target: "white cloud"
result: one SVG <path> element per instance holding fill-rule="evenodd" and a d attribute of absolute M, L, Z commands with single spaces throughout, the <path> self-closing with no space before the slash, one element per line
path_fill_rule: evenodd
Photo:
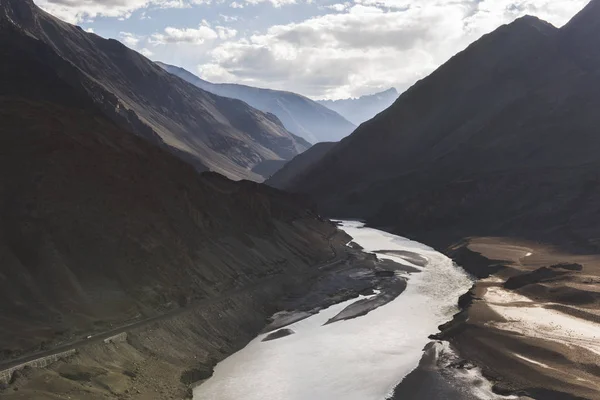
<path fill-rule="evenodd" d="M 344 11 L 350 7 L 350 3 L 336 3 L 338 4 L 334 4 L 325 6 L 325 8 L 330 9 L 334 11 L 340 12 Z"/>
<path fill-rule="evenodd" d="M 232 81 L 254 85 L 297 91 L 309 96 L 334 98 L 360 95 L 393 86 L 405 89 L 432 71 L 453 55 L 484 34 L 525 14 L 534 14 L 557 25 L 563 24 L 585 5 L 586 0 L 355 0 L 353 4 L 330 5 L 336 12 L 295 23 L 273 26 L 260 34 L 255 34 L 219 44 L 210 52 L 212 59 L 199 65 L 198 69 L 204 78 L 218 82 Z"/>
<path fill-rule="evenodd" d="M 215 28 L 219 38 L 222 39 L 229 39 L 233 38 L 237 35 L 237 31 L 234 29 L 226 27 L 220 26 L 218 26 Z"/>
<path fill-rule="evenodd" d="M 139 51 L 139 52 L 146 57 L 151 57 L 154 53 L 148 49 L 146 48 L 144 48 Z"/>
<path fill-rule="evenodd" d="M 297 0 L 245 0 L 246 3 L 254 5 L 262 3 L 269 3 L 275 7 L 282 7 L 280 6 L 295 4 Z"/>
<path fill-rule="evenodd" d="M 200 25 L 197 29 L 193 28 L 185 28 L 181 29 L 172 27 L 165 28 L 164 33 L 157 33 L 152 35 L 149 42 L 156 45 L 161 44 L 187 43 L 190 44 L 201 44 L 208 40 L 216 39 L 220 35 L 207 25 Z"/>
<path fill-rule="evenodd" d="M 197 19 L 207 18 L 191 28 L 185 27 L 177 20 L 164 20 L 165 29 L 158 32 L 140 28 L 140 21 L 125 21 L 117 25 L 122 32 L 119 36 L 121 41 L 145 54 L 156 53 L 154 57 L 192 68 L 197 65 L 202 76 L 215 81 L 229 81 L 295 91 L 314 97 L 338 97 L 357 96 L 394 86 L 401 90 L 408 87 L 485 33 L 524 14 L 533 14 L 558 26 L 562 25 L 590 0 L 286 0 L 34 0 L 41 6 L 60 17 L 72 22 L 90 21 L 99 16 L 128 19 L 135 10 L 140 10 L 140 19 L 148 18 L 151 12 L 156 23 L 164 15 L 158 9 L 197 6 Z M 220 14 L 228 5 L 231 16 Z M 265 6 L 259 15 L 255 7 L 261 4 Z M 296 21 L 270 26 L 275 21 Z"/>
<path fill-rule="evenodd" d="M 237 21 L 241 18 L 237 16 L 232 16 L 221 14 L 219 15 L 222 20 L 226 22 L 230 22 Z"/>
<path fill-rule="evenodd" d="M 119 33 L 120 41 L 123 43 L 127 46 L 131 48 L 135 48 L 139 42 L 140 41 L 140 37 L 132 33 L 126 32 L 121 32 Z"/>
<path fill-rule="evenodd" d="M 176 8 L 189 7 L 190 3 L 189 0 L 35 0 L 36 4 L 48 12 L 70 23 L 80 23 L 87 20 L 88 21 L 100 16 L 125 19 L 129 18 L 134 11 L 148 7 L 163 8 Z"/>
<path fill-rule="evenodd" d="M 87 27 L 86 32 L 90 33 L 94 33 L 94 29 L 92 28 L 88 28 Z"/>

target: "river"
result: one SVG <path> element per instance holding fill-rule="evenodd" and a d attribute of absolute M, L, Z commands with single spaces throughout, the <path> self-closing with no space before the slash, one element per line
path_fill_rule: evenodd
<path fill-rule="evenodd" d="M 389 396 L 397 384 L 417 366 L 423 354 L 423 348 L 430 342 L 429 335 L 438 332 L 438 326 L 450 320 L 457 311 L 458 297 L 470 289 L 473 282 L 462 269 L 453 264 L 449 258 L 425 245 L 375 229 L 365 228 L 360 222 L 342 221 L 342 228 L 366 251 L 406 251 L 419 254 L 427 260 L 421 272 L 410 274 L 407 289 L 393 301 L 359 318 L 326 325 L 322 325 L 356 299 L 333 306 L 309 318 L 289 326 L 296 334 L 275 340 L 262 343 L 265 334 L 258 336 L 243 349 L 218 364 L 212 377 L 194 390 L 194 400 L 382 400 Z M 378 257 L 391 259 L 406 264 L 408 260 L 378 253 Z"/>

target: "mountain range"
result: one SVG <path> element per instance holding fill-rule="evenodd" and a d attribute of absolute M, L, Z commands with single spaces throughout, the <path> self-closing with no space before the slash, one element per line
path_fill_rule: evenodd
<path fill-rule="evenodd" d="M 445 242 L 466 236 L 510 233 L 537 238 L 548 237 L 595 247 L 599 236 L 598 203 L 594 201 L 600 187 L 599 166 L 600 139 L 598 135 L 600 95 L 596 88 L 600 82 L 600 35 L 600 1 L 594 0 L 569 23 L 560 29 L 534 17 L 526 16 L 481 38 L 401 95 L 391 107 L 363 125 L 310 166 L 294 173 L 291 180 L 277 183 L 279 187 L 311 195 L 327 215 L 365 218 L 371 223 L 389 227 L 401 234 L 431 241 L 437 238 Z"/>
<path fill-rule="evenodd" d="M 210 329 L 194 339 L 213 350 L 204 353 L 207 358 L 221 355 L 217 349 L 234 348 L 237 338 L 254 335 L 263 326 L 266 311 L 289 283 L 311 271 L 311 266 L 331 259 L 337 228 L 314 213 L 304 199 L 250 181 L 234 182 L 214 172 L 200 173 L 161 143 L 161 138 L 130 110 L 121 115 L 118 110 L 106 111 L 109 104 L 124 108 L 124 104 L 104 88 L 124 90 L 134 83 L 116 78 L 141 74 L 138 81 L 142 86 L 149 76 L 165 85 L 166 101 L 184 101 L 179 89 L 198 96 L 214 115 L 193 114 L 198 108 L 189 108 L 190 118 L 221 118 L 216 105 L 234 106 L 248 117 L 268 117 L 239 101 L 209 95 L 161 71 L 151 63 L 117 43 L 99 39 L 57 21 L 36 9 L 30 1 L 3 0 L 0 21 L 0 165 L 6 173 L 0 174 L 0 364 L 126 324 L 164 315 L 232 291 L 245 299 L 241 290 L 259 282 L 269 283 L 242 306 L 231 309 L 229 304 L 212 303 L 212 311 L 229 314 L 228 322 L 246 321 L 233 331 L 215 316 Z M 99 83 L 62 55 L 67 54 L 83 64 L 87 55 L 88 69 L 101 57 L 107 61 Z M 147 106 L 159 124 L 171 121 L 153 108 L 158 100 L 146 92 Z M 83 53 L 73 53 L 76 46 L 66 40 L 83 41 Z M 43 392 L 22 393 L 23 398 L 46 398 Z M 128 93 L 127 104 L 136 104 L 141 95 Z M 148 355 L 139 338 L 136 349 Z M 181 319 L 168 329 L 172 332 L 183 323 Z M 99 398 L 87 392 L 79 398 Z M 178 341 L 191 334 L 187 328 Z M 198 320 L 188 316 L 187 323 Z M 199 103 L 185 101 L 191 107 Z"/>
<path fill-rule="evenodd" d="M 299 136 L 340 139 L 353 124 L 322 105 L 295 94 L 233 85 L 211 84 L 175 67 L 155 63 L 114 40 L 107 40 L 50 16 L 28 0 L 0 0 L 0 197 L 0 399 L 191 398 L 191 386 L 209 377 L 218 362 L 247 344 L 270 322 L 279 328 L 353 297 L 372 295 L 414 268 L 385 259 L 385 248 L 369 254 L 324 216 L 358 219 L 442 249 L 475 277 L 483 279 L 457 301 L 461 311 L 432 338 L 450 341 L 455 355 L 426 353 L 415 373 L 423 375 L 410 393 L 449 374 L 462 377 L 480 369 L 497 394 L 549 399 L 595 398 L 597 391 L 597 355 L 593 340 L 598 324 L 600 268 L 600 135 L 600 0 L 594 0 L 561 29 L 532 16 L 523 17 L 482 37 L 398 97 L 391 106 L 379 113 L 367 105 L 398 96 L 395 91 L 336 104 L 364 118 L 377 113 L 344 139 L 311 144 Z M 440 255 L 437 262 L 407 251 L 386 252 L 441 275 L 451 262 Z M 24 368 L 24 362 L 56 355 L 50 368 Z M 539 312 L 550 333 L 531 325 L 513 330 Z M 549 316 L 571 317 L 562 341 L 561 327 Z M 363 298 L 356 312 L 365 315 Z M 402 276 L 402 290 L 410 287 Z"/>
<path fill-rule="evenodd" d="M 167 148 L 175 154 L 196 166 L 198 170 L 213 170 L 234 179 L 248 179 L 260 181 L 265 178 L 250 171 L 254 166 L 266 160 L 287 160 L 310 147 L 309 143 L 287 131 L 274 115 L 257 110 L 240 101 L 213 95 L 169 74 L 149 60 L 115 40 L 108 40 L 61 21 L 36 7 L 31 0 L 4 0 L 2 13 L 5 21 L 10 21 L 22 31 L 37 39 L 57 55 L 48 66 L 92 99 L 108 118 L 152 142 Z"/>
<path fill-rule="evenodd" d="M 288 130 L 312 143 L 328 141 L 338 141 L 352 133 L 356 126 L 334 111 L 306 97 L 290 92 L 259 88 L 237 84 L 215 84 L 202 79 L 182 68 L 158 62 L 157 64 L 169 72 L 206 91 L 222 96 L 241 100 L 258 109 L 277 116 Z"/>
<path fill-rule="evenodd" d="M 391 88 L 382 92 L 369 95 L 365 95 L 358 98 L 353 98 L 334 100 L 318 100 L 317 102 L 335 111 L 356 125 L 359 125 L 371 119 L 391 105 L 397 99 L 399 94 L 395 88 Z"/>

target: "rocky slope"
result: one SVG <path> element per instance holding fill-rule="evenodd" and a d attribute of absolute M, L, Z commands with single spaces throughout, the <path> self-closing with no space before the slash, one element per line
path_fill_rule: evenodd
<path fill-rule="evenodd" d="M 0 175 L 0 361 L 4 365 L 25 354 L 48 349 L 138 321 L 174 312 L 231 293 L 240 293 L 270 282 L 268 293 L 245 303 L 256 311 L 248 321 L 227 306 L 216 311 L 232 315 L 227 329 L 215 320 L 215 328 L 224 338 L 228 328 L 240 334 L 226 339 L 236 343 L 263 327 L 265 308 L 280 295 L 285 281 L 298 284 L 319 265 L 343 254 L 347 237 L 338 236 L 337 228 L 308 209 L 303 199 L 249 181 L 234 182 L 214 173 L 200 173 L 164 149 L 131 133 L 106 117 L 102 105 L 90 98 L 87 85 L 73 85 L 73 78 L 83 73 L 44 42 L 5 22 L 0 23 L 0 51 L 3 61 L 0 66 L 0 167 L 6 172 Z M 213 345 L 216 335 L 206 339 Z M 150 341 L 161 339 L 144 335 Z"/>
<path fill-rule="evenodd" d="M 276 188 L 283 189 L 290 186 L 301 173 L 317 163 L 326 155 L 328 151 L 335 147 L 336 142 L 323 142 L 315 145 L 303 153 L 297 156 L 276 171 L 270 178 L 265 181 L 265 184 Z"/>
<path fill-rule="evenodd" d="M 444 243 L 469 235 L 517 234 L 595 246 L 598 236 L 597 203 L 592 200 L 598 191 L 598 156 L 600 141 L 597 132 L 600 95 L 594 89 L 600 81 L 600 63 L 592 57 L 598 39 L 593 34 L 598 26 L 598 1 L 594 2 L 564 28 L 558 29 L 533 17 L 524 17 L 483 37 L 402 95 L 394 105 L 374 119 L 364 124 L 352 135 L 334 148 L 318 163 L 304 172 L 300 178 L 284 187 L 312 195 L 329 215 L 361 217 L 429 243 L 438 238 Z"/>
<path fill-rule="evenodd" d="M 338 141 L 351 133 L 356 127 L 355 125 L 334 111 L 296 93 L 258 88 L 236 84 L 216 84 L 203 80 L 186 70 L 182 68 L 158 62 L 158 64 L 167 71 L 209 92 L 222 96 L 241 100 L 258 109 L 276 115 L 289 131 L 313 143 L 328 141 Z"/>
<path fill-rule="evenodd" d="M 149 60 L 115 40 L 107 40 L 59 20 L 36 7 L 31 0 L 3 0 L 0 18 L 4 25 L 13 25 L 25 35 L 34 37 L 48 46 L 59 56 L 53 64 L 48 63 L 47 67 L 54 70 L 68 80 L 70 86 L 79 88 L 102 109 L 104 115 L 124 128 L 168 148 L 175 154 L 196 166 L 199 171 L 209 169 L 236 179 L 246 178 L 261 181 L 262 177 L 250 171 L 255 165 L 265 160 L 288 160 L 307 148 L 308 144 L 289 133 L 275 116 L 253 109 L 242 102 L 213 95 L 167 73 Z M 65 75 L 59 59 L 67 61 L 74 67 L 69 75 Z"/>
<path fill-rule="evenodd" d="M 395 88 L 391 88 L 383 92 L 362 96 L 358 98 L 354 98 L 335 100 L 319 100 L 318 103 L 330 109 L 335 111 L 353 123 L 359 125 L 371 119 L 384 110 L 393 104 L 399 95 Z"/>

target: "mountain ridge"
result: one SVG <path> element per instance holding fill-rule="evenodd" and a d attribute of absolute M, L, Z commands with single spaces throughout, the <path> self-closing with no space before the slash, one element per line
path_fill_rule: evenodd
<path fill-rule="evenodd" d="M 328 152 L 322 160 L 282 187 L 286 189 L 312 195 L 324 213 L 338 217 L 355 216 L 388 226 L 393 220 L 398 232 L 422 239 L 427 226 L 432 233 L 436 224 L 441 232 L 453 225 L 478 232 L 484 226 L 473 218 L 460 224 L 448 214 L 453 207 L 462 211 L 466 204 L 458 205 L 448 200 L 446 207 L 439 204 L 441 194 L 436 186 L 445 187 L 457 196 L 489 185 L 480 180 L 488 174 L 495 176 L 506 173 L 522 190 L 527 176 L 535 176 L 534 171 L 562 165 L 571 168 L 594 159 L 592 148 L 598 145 L 586 133 L 590 128 L 581 123 L 577 124 L 581 146 L 570 148 L 559 145 L 566 122 L 557 119 L 558 110 L 584 116 L 588 109 L 570 109 L 566 99 L 578 91 L 595 100 L 582 82 L 588 79 L 595 81 L 594 75 L 583 76 L 581 68 L 564 50 L 560 42 L 560 30 L 534 17 L 524 17 L 485 35 L 408 90 L 388 109 L 372 120 L 367 122 Z M 488 235 L 512 219 L 508 218 L 492 224 L 487 216 Z M 553 135 L 544 135 L 540 127 L 550 124 L 537 121 L 543 115 L 556 126 L 548 125 Z M 417 210 L 434 200 L 437 207 L 425 213 Z M 400 181 L 416 188 L 415 194 L 402 191 Z M 509 215 L 516 210 L 506 206 L 502 213 Z M 542 141 L 546 144 L 538 150 L 532 145 Z M 517 177 L 519 169 L 532 171 Z M 503 184 L 501 179 L 493 185 Z"/>
<path fill-rule="evenodd" d="M 0 66 L 0 166 L 9 173 L 0 175 L 0 255 L 4 261 L 0 266 L 0 315 L 0 358 L 2 362 L 101 332 L 105 332 L 132 321 L 159 315 L 271 278 L 280 286 L 293 283 L 296 275 L 310 272 L 313 265 L 331 259 L 331 244 L 337 244 L 335 226 L 317 216 L 302 196 L 295 196 L 249 181 L 234 182 L 214 172 L 198 173 L 193 167 L 165 149 L 124 129 L 105 115 L 99 105 L 69 79 L 78 70 L 38 39 L 13 26 L 1 28 L 0 53 L 4 61 Z M 252 327 L 236 327 L 236 336 L 250 335 L 261 328 L 264 317 L 261 310 L 282 294 L 280 289 L 269 287 L 267 295 L 261 294 L 255 299 Z M 234 311 L 220 304 L 217 308 L 231 313 L 232 323 L 244 320 Z"/>
<path fill-rule="evenodd" d="M 393 104 L 399 95 L 396 89 L 392 87 L 384 91 L 368 95 L 364 95 L 357 98 L 353 98 L 334 100 L 318 100 L 317 102 L 341 114 L 355 124 L 358 125 L 371 119 L 384 110 Z"/>
<path fill-rule="evenodd" d="M 163 69 L 207 91 L 226 97 L 235 98 L 243 101 L 260 110 L 276 115 L 290 132 L 305 139 L 312 143 L 332 140 L 337 141 L 351 133 L 356 127 L 346 119 L 334 111 L 315 102 L 307 97 L 292 92 L 261 88 L 238 84 L 215 84 L 202 79 L 183 68 L 159 62 L 155 62 Z"/>
<path fill-rule="evenodd" d="M 99 104 L 107 116 L 137 134 L 155 141 L 159 136 L 161 144 L 185 160 L 192 163 L 200 170 L 210 169 L 236 179 L 250 179 L 261 181 L 265 178 L 251 172 L 253 166 L 265 160 L 283 160 L 291 158 L 308 147 L 305 142 L 300 142 L 286 130 L 278 119 L 252 108 L 241 102 L 213 95 L 165 72 L 149 60 L 115 40 L 102 38 L 59 20 L 30 3 L 12 2 L 4 3 L 4 25 L 12 25 L 43 42 L 80 71 L 77 77 L 71 78 L 72 84 L 85 92 Z"/>

